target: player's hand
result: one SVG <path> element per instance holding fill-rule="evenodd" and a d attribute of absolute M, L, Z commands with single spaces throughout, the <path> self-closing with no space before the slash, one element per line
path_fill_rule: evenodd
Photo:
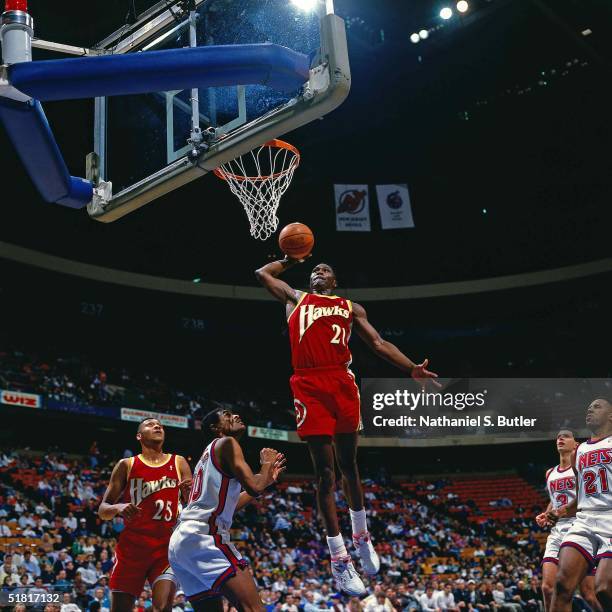
<path fill-rule="evenodd" d="M 180 492 L 182 496 L 185 501 L 189 499 L 191 491 L 193 479 L 189 478 L 191 479 L 186 479 L 180 482 L 179 485 Z"/>
<path fill-rule="evenodd" d="M 309 254 L 302 258 L 298 259 L 293 258 L 286 254 L 284 258 L 285 259 L 281 260 L 287 264 L 294 265 L 298 263 L 302 263 L 307 259 L 311 258 L 313 253 L 309 253 Z"/>
<path fill-rule="evenodd" d="M 535 520 L 538 526 L 542 528 L 549 527 L 553 524 L 551 522 L 548 517 L 546 512 L 543 512 L 536 516 Z"/>
<path fill-rule="evenodd" d="M 260 460 L 261 466 L 268 463 L 273 464 L 279 454 L 276 450 L 269 448 L 263 448 L 260 452 Z"/>
<path fill-rule="evenodd" d="M 428 385 L 432 385 L 436 388 L 441 388 L 442 386 L 439 382 L 435 380 L 439 376 L 436 374 L 426 369 L 428 365 L 428 359 L 425 359 L 421 364 L 417 364 L 412 370 L 411 375 L 414 380 L 420 385 L 422 389 L 426 389 Z"/>
<path fill-rule="evenodd" d="M 565 506 L 562 506 L 561 508 L 547 512 L 546 515 L 547 520 L 551 526 L 555 525 L 560 518 L 564 518 L 562 514 L 564 510 Z"/>
<path fill-rule="evenodd" d="M 130 521 L 143 511 L 142 509 L 135 505 L 131 503 L 125 503 L 121 504 L 117 504 L 118 511 L 116 515 L 118 516 L 122 516 L 126 521 Z"/>
<path fill-rule="evenodd" d="M 271 472 L 271 478 L 274 483 L 278 482 L 281 475 L 286 469 L 286 462 L 287 462 L 286 458 L 283 453 L 278 453 L 273 465 Z"/>

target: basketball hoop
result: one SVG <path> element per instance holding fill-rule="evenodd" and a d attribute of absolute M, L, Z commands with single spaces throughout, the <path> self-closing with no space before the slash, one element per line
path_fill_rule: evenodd
<path fill-rule="evenodd" d="M 290 185 L 294 172 L 300 162 L 300 154 L 297 148 L 290 144 L 281 140 L 275 139 L 268 142 L 244 155 L 222 165 L 214 171 L 215 175 L 227 182 L 232 192 L 242 204 L 249 220 L 251 237 L 265 241 L 276 231 L 279 221 L 276 215 L 280 200 Z"/>

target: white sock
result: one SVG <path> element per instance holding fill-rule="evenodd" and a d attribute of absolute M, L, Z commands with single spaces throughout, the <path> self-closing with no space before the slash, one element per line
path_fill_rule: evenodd
<path fill-rule="evenodd" d="M 331 537 L 327 536 L 327 541 L 329 548 L 332 560 L 342 558 L 348 556 L 348 555 L 342 535 L 338 534 L 337 536 Z"/>
<path fill-rule="evenodd" d="M 359 535 L 362 533 L 367 531 L 367 524 L 366 513 L 363 507 L 360 511 L 354 511 L 351 509 L 349 509 L 351 519 L 353 535 Z"/>

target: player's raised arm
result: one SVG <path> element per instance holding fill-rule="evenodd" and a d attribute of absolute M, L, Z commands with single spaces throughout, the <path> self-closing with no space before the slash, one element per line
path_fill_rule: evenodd
<path fill-rule="evenodd" d="M 295 305 L 302 293 L 292 288 L 285 282 L 279 279 L 279 275 L 289 268 L 300 262 L 287 256 L 284 259 L 268 263 L 255 271 L 255 275 L 257 279 L 273 296 L 284 304 L 290 303 Z"/>
<path fill-rule="evenodd" d="M 376 354 L 401 370 L 410 374 L 414 378 L 422 384 L 428 379 L 436 379 L 438 375 L 427 370 L 428 361 L 426 358 L 421 364 L 416 364 L 405 355 L 393 344 L 383 339 L 378 332 L 367 319 L 367 315 L 365 309 L 359 304 L 353 303 L 353 320 L 356 331 L 364 341 Z M 432 381 L 436 386 L 440 386 L 436 381 Z"/>
<path fill-rule="evenodd" d="M 263 449 L 261 453 L 261 469 L 258 474 L 254 474 L 245 459 L 239 443 L 233 437 L 227 436 L 220 439 L 216 446 L 215 451 L 223 469 L 238 480 L 246 492 L 253 497 L 257 497 L 263 493 L 267 487 L 273 483 L 274 466 L 279 453 L 272 449 Z"/>
<path fill-rule="evenodd" d="M 278 482 L 280 476 L 286 469 L 286 461 L 285 457 L 282 453 L 278 453 L 273 465 L 271 477 L 274 483 Z M 240 495 L 236 507 L 236 512 L 240 510 L 257 498 L 244 491 L 240 493 Z M 267 449 L 262 449 L 261 453 L 262 459 L 264 454 Z"/>
<path fill-rule="evenodd" d="M 141 512 L 141 509 L 131 503 L 117 503 L 125 488 L 127 483 L 128 471 L 128 460 L 121 459 L 115 466 L 112 472 L 108 486 L 105 492 L 98 510 L 99 517 L 103 520 L 112 520 L 115 516 L 120 515 L 129 520 Z"/>

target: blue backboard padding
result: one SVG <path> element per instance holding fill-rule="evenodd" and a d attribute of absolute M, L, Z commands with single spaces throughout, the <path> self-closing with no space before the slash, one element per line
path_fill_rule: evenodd
<path fill-rule="evenodd" d="M 9 70 L 9 82 L 17 89 L 39 100 L 59 100 L 145 93 L 187 89 L 239 85 L 265 85 L 284 92 L 295 90 L 308 80 L 310 63 L 308 56 L 276 44 L 254 44 L 199 47 L 127 54 L 27 62 L 12 65 Z"/>
<path fill-rule="evenodd" d="M 79 177 L 69 176 L 69 187 L 67 195 L 57 200 L 56 203 L 73 208 L 81 208 L 87 205 L 92 199 L 93 190 L 91 182 L 85 179 Z"/>
<path fill-rule="evenodd" d="M 43 198 L 49 202 L 56 202 L 74 208 L 82 208 L 92 199 L 93 189 L 91 183 L 83 179 L 72 177 L 69 173 L 39 101 L 33 101 L 28 103 L 16 102 L 0 97 L 0 118 L 8 135 L 32 180 Z"/>

